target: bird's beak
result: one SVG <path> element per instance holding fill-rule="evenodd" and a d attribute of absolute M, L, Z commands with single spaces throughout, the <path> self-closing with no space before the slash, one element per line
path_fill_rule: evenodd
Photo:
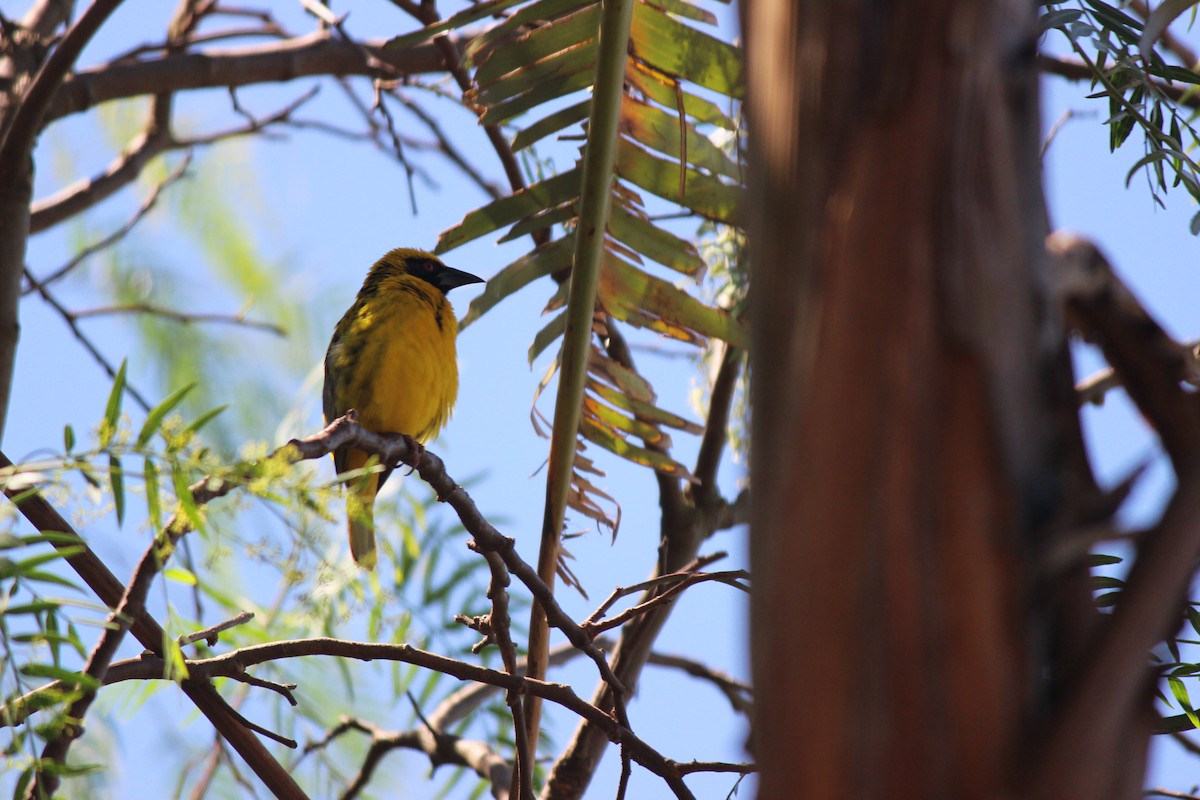
<path fill-rule="evenodd" d="M 485 283 L 484 279 L 472 274 L 450 267 L 444 267 L 437 275 L 435 281 L 437 286 L 444 292 L 448 292 L 453 289 L 462 286 L 474 283 Z"/>

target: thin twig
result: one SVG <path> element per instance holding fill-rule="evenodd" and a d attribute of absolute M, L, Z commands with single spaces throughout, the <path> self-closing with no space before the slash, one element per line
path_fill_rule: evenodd
<path fill-rule="evenodd" d="M 115 379 L 117 371 L 110 361 L 101 353 L 96 345 L 81 330 L 71 311 L 64 307 L 45 287 L 38 283 L 30 271 L 24 270 L 25 279 L 30 282 L 48 305 L 56 311 L 65 322 L 75 337 L 84 347 L 110 378 Z M 149 412 L 152 406 L 140 392 L 127 380 L 123 389 L 145 412 Z"/>
<path fill-rule="evenodd" d="M 219 633 L 247 623 L 255 617 L 254 612 L 242 611 L 234 617 L 203 629 L 177 638 L 177 643 L 182 647 L 204 640 L 210 648 L 216 645 Z"/>
<path fill-rule="evenodd" d="M 287 335 L 287 331 L 277 324 L 262 321 L 247 319 L 244 312 L 233 314 L 205 313 L 186 312 L 168 308 L 145 302 L 114 305 L 73 311 L 72 316 L 77 319 L 128 314 L 147 314 L 186 325 L 211 323 L 233 325 L 266 332 L 282 337 Z"/>

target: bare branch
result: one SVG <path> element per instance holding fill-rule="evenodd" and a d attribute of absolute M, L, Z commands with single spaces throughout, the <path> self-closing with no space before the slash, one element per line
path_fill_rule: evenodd
<path fill-rule="evenodd" d="M 1057 57 L 1039 53 L 1037 57 L 1037 65 L 1042 72 L 1058 76 L 1075 82 L 1092 81 L 1095 75 L 1090 66 L 1082 60 Z M 1151 79 L 1147 82 L 1153 87 L 1154 91 L 1185 107 L 1196 109 L 1200 107 L 1200 99 L 1195 92 L 1189 90 L 1189 84 L 1169 83 L 1156 79 Z"/>
<path fill-rule="evenodd" d="M 41 232 L 99 203 L 134 181 L 153 158 L 166 152 L 183 149 L 188 151 L 231 139 L 263 132 L 276 125 L 293 125 L 292 114 L 317 94 L 319 87 L 314 87 L 278 111 L 260 119 L 247 114 L 249 122 L 244 125 L 199 136 L 179 138 L 170 132 L 168 120 L 154 110 L 145 130 L 99 175 L 76 182 L 51 196 L 33 204 L 31 214 L 31 233 Z"/>
<path fill-rule="evenodd" d="M 749 573 L 744 570 L 734 570 L 726 572 L 678 574 L 664 576 L 647 583 L 652 585 L 669 578 L 670 585 L 654 593 L 651 597 L 604 622 L 587 620 L 583 624 L 584 629 L 597 634 L 618 627 L 644 614 L 657 607 L 673 602 L 682 591 L 696 584 L 707 581 L 717 581 L 748 592 L 750 588 L 739 581 L 749 579 Z"/>
<path fill-rule="evenodd" d="M 749 717 L 753 712 L 752 687 L 748 684 L 698 661 L 681 656 L 654 652 L 650 655 L 648 663 L 658 666 L 678 669 L 693 677 L 712 683 L 727 699 L 734 710 Z"/>
<path fill-rule="evenodd" d="M 177 637 L 177 642 L 181 647 L 189 645 L 199 641 L 205 641 L 209 647 L 215 646 L 220 633 L 238 626 L 245 624 L 254 619 L 254 612 L 244 611 L 229 619 L 195 632 Z"/>
<path fill-rule="evenodd" d="M 183 324 L 204 323 L 228 324 L 267 332 L 281 337 L 286 336 L 286 331 L 280 326 L 272 323 L 246 319 L 244 311 L 234 314 L 200 313 L 184 312 L 155 305 L 151 303 L 130 303 L 118 305 L 93 308 L 70 312 L 74 319 L 129 314 L 148 314 Z"/>
<path fill-rule="evenodd" d="M 359 75 L 374 76 L 378 71 L 377 63 L 400 74 L 409 75 L 445 71 L 439 48 L 429 44 L 408 48 L 383 50 L 381 40 L 354 44 L 344 41 L 327 31 L 317 32 L 279 42 L 227 49 L 208 49 L 131 62 L 113 62 L 76 73 L 64 79 L 47 112 L 47 122 L 84 111 L 104 102 L 155 93 L 207 88 L 234 88 L 263 83 L 292 81 L 306 77 Z"/>
<path fill-rule="evenodd" d="M 22 98 L 6 128 L 0 131 L 0 180 L 9 180 L 21 168 L 30 152 L 58 88 L 84 47 L 122 0 L 93 0 L 92 4 L 71 27 L 40 69 Z"/>
<path fill-rule="evenodd" d="M 79 341 L 110 378 L 115 378 L 117 371 L 110 361 L 103 355 L 95 344 L 83 333 L 71 311 L 63 306 L 50 292 L 47 288 L 38 283 L 32 274 L 25 270 L 24 275 L 26 279 L 36 290 L 47 304 L 51 306 L 63 319 L 75 337 Z M 142 394 L 127 381 L 125 385 L 125 391 L 143 410 L 148 412 L 152 406 Z"/>

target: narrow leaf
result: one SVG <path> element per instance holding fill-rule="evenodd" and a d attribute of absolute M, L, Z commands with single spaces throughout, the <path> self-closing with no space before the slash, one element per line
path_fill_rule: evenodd
<path fill-rule="evenodd" d="M 440 34 L 463 27 L 468 24 L 500 12 L 523 0 L 484 0 L 445 19 L 414 32 L 393 38 L 385 42 L 382 49 L 386 52 L 414 46 L 429 40 Z"/>
<path fill-rule="evenodd" d="M 600 4 L 593 4 L 527 32 L 516 40 L 490 52 L 486 59 L 479 63 L 474 76 L 478 86 L 486 86 L 498 80 L 501 76 L 532 64 L 568 48 L 595 39 L 599 30 Z"/>
<path fill-rule="evenodd" d="M 221 405 L 210 410 L 202 414 L 184 429 L 186 433 L 193 434 L 199 431 L 209 422 L 225 410 L 229 406 L 225 405 Z"/>
<path fill-rule="evenodd" d="M 700 215 L 716 221 L 737 226 L 738 212 L 744 192 L 740 187 L 725 184 L 713 177 L 686 169 L 683 178 L 684 194 L 680 197 L 680 164 L 654 156 L 629 140 L 622 138 L 618 150 L 617 171 L 622 178 L 639 187 L 691 210 Z"/>
<path fill-rule="evenodd" d="M 724 176 L 736 182 L 742 182 L 741 168 L 706 137 L 699 134 L 688 122 L 686 118 L 677 114 L 669 114 L 660 108 L 637 100 L 626 94 L 622 104 L 622 132 L 645 146 L 668 156 L 677 162 L 686 157 L 688 164 L 715 174 Z"/>
<path fill-rule="evenodd" d="M 609 220 L 609 231 L 615 238 L 643 256 L 686 275 L 697 277 L 704 273 L 707 266 L 692 243 L 682 239 L 655 225 L 643 216 L 614 200 Z"/>
<path fill-rule="evenodd" d="M 465 61 L 469 66 L 478 67 L 491 52 L 503 41 L 505 46 L 509 46 L 525 27 L 540 27 L 551 22 L 590 5 L 597 5 L 599 0 L 538 0 L 525 6 L 470 41 L 465 48 Z"/>
<path fill-rule="evenodd" d="M 198 385 L 194 382 L 186 385 L 170 395 L 150 411 L 137 437 L 137 447 L 144 447 L 158 431 L 164 418 L 179 405 L 189 392 Z"/>
<path fill-rule="evenodd" d="M 536 249 L 503 268 L 487 282 L 484 291 L 471 302 L 467 312 L 459 324 L 464 329 L 501 301 L 533 281 L 558 270 L 569 269 L 574 237 L 564 237 Z"/>
<path fill-rule="evenodd" d="M 518 151 L 531 145 L 548 136 L 587 119 L 590 112 L 590 98 L 566 107 L 526 127 L 517 133 L 512 142 L 512 148 Z"/>
<path fill-rule="evenodd" d="M 109 478 L 112 491 L 118 527 L 123 525 L 125 510 L 124 474 L 120 458 L 114 454 L 109 455 Z"/>
<path fill-rule="evenodd" d="M 717 104 L 683 90 L 681 82 L 678 78 L 656 70 L 640 62 L 630 60 L 625 79 L 648 98 L 668 109 L 684 113 L 701 123 L 711 124 L 727 130 L 735 130 L 737 126 Z"/>
<path fill-rule="evenodd" d="M 123 360 L 118 370 L 107 402 L 104 421 L 100 431 L 100 447 L 103 448 L 108 446 L 117 430 L 121 406 L 126 379 L 127 360 Z"/>
<path fill-rule="evenodd" d="M 435 252 L 441 254 L 479 237 L 497 230 L 544 209 L 567 202 L 578 196 L 581 178 L 581 171 L 577 167 L 568 171 L 531 185 L 513 194 L 492 202 L 467 214 L 460 223 L 442 232 L 439 237 Z"/>
<path fill-rule="evenodd" d="M 636 417 L 652 423 L 666 425 L 696 435 L 702 434 L 705 429 L 702 425 L 660 408 L 656 405 L 632 398 L 590 377 L 587 384 L 588 390 L 598 395 L 610 404 L 626 410 Z"/>
<path fill-rule="evenodd" d="M 159 472 L 156 462 L 148 455 L 144 462 L 144 483 L 148 518 L 153 530 L 160 531 L 162 527 L 162 514 L 161 499 L 159 487 Z"/>
<path fill-rule="evenodd" d="M 630 55 L 635 59 L 641 59 L 659 71 L 676 76 L 726 96 L 740 98 L 744 92 L 743 64 L 737 48 L 710 35 L 684 24 L 650 5 L 636 3 L 630 37 Z"/>
<path fill-rule="evenodd" d="M 557 315 L 537 333 L 528 351 L 528 360 L 531 366 L 549 344 L 561 337 L 565 329 L 566 317 L 565 312 Z"/>
<path fill-rule="evenodd" d="M 617 317 L 685 341 L 695 341 L 690 331 L 702 336 L 719 338 L 739 348 L 748 348 L 748 334 L 734 318 L 722 309 L 711 307 L 665 281 L 650 275 L 616 256 L 610 256 L 605 259 L 600 284 L 600 299 L 606 310 Z"/>
<path fill-rule="evenodd" d="M 488 107 L 478 120 L 481 125 L 498 125 L 503 124 L 533 109 L 578 91 L 591 87 L 594 80 L 593 72 L 589 67 L 570 73 L 557 75 L 534 83 L 529 91 L 512 98 Z"/>
<path fill-rule="evenodd" d="M 630 443 L 597 424 L 591 418 L 583 417 L 580 424 L 580 432 L 585 438 L 624 459 L 653 469 L 660 473 L 687 480 L 694 480 L 687 468 L 663 453 L 650 450 Z"/>

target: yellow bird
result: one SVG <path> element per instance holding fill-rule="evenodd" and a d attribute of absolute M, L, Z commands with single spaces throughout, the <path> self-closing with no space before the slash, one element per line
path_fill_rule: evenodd
<path fill-rule="evenodd" d="M 456 357 L 457 320 L 445 293 L 459 286 L 483 282 L 480 277 L 449 267 L 429 252 L 402 248 L 389 251 L 371 268 L 355 300 L 336 326 L 326 355 L 323 409 L 327 423 L 354 408 L 363 427 L 379 433 L 404 433 L 423 443 L 433 437 L 449 418 L 459 387 Z M 347 503 L 350 549 L 355 562 L 369 570 L 376 562 L 373 510 L 375 495 L 391 473 L 391 468 L 359 478 L 348 485 Z M 364 467 L 370 457 L 363 451 L 343 447 L 332 453 L 338 474 Z"/>

